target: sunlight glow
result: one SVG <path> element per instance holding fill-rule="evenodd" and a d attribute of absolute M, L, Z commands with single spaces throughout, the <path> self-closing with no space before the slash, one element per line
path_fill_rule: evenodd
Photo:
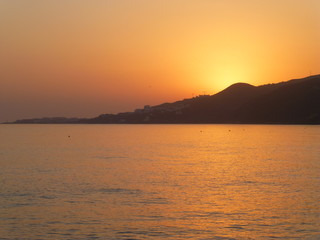
<path fill-rule="evenodd" d="M 244 67 L 240 64 L 223 64 L 220 66 L 216 66 L 211 69 L 212 70 L 209 69 L 206 73 L 203 78 L 207 83 L 210 88 L 211 85 L 211 88 L 220 91 L 226 88 L 235 83 L 242 82 L 247 82 L 251 79 L 250 75 L 250 71 L 251 70 L 246 67 Z"/>
<path fill-rule="evenodd" d="M 213 94 L 237 82 L 244 82 L 254 85 L 258 85 L 287 80 L 320 73 L 320 0 L 282 0 L 256 1 L 248 0 L 226 1 L 156 0 L 90 1 L 80 0 L 58 1 L 31 1 L 17 0 L 15 1 L 0 1 L 0 23 L 1 35 L 0 74 L 1 84 L 0 93 L 2 108 L 6 112 L 1 112 L 0 121 L 3 121 L 37 115 L 92 116 L 105 112 L 115 112 L 130 111 L 144 104 L 154 105 L 202 94 Z"/>

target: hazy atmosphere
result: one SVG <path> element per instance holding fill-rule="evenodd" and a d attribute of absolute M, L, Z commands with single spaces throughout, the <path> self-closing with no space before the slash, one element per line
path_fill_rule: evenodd
<path fill-rule="evenodd" d="M 27 0 L 1 0 L 0 5 L 0 122 L 25 118 L 58 116 L 75 117 L 91 117 L 104 113 L 113 113 L 133 110 L 147 104 L 152 105 L 188 98 L 202 94 L 213 94 L 236 82 L 245 82 L 255 85 L 284 81 L 320 73 L 320 0 L 274 0 L 264 1 L 242 0 L 163 0 L 159 1 L 139 0 L 90 1 L 78 0 L 57 1 Z"/>
<path fill-rule="evenodd" d="M 0 0 L 0 230 L 0 238 L 4 240 L 28 239 L 32 240 L 99 239 L 163 239 L 167 240 L 190 239 L 320 239 L 320 0 Z"/>

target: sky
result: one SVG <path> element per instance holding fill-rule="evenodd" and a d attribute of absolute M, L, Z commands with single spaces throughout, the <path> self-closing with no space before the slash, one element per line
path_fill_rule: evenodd
<path fill-rule="evenodd" d="M 62 116 L 69 117 L 92 117 L 105 113 L 114 113 L 132 111 L 145 105 L 155 105 L 166 102 L 171 102 L 204 94 L 214 94 L 234 83 L 244 82 L 256 85 L 279 82 L 320 73 L 320 0 L 128 0 L 0 0 L 0 122 L 29 118 Z"/>

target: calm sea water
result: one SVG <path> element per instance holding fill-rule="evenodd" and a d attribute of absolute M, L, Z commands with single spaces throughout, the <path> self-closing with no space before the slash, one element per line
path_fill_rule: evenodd
<path fill-rule="evenodd" d="M 0 125 L 0 239 L 202 239 L 320 239 L 320 126 L 219 125 Z"/>

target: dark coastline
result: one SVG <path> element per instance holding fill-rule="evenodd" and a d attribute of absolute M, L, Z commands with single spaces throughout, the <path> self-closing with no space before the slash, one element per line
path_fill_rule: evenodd
<path fill-rule="evenodd" d="M 244 83 L 237 83 L 214 95 L 203 95 L 190 99 L 186 99 L 172 103 L 166 103 L 155 106 L 146 105 L 143 109 L 137 109 L 133 112 L 129 112 L 114 114 L 102 114 L 93 118 L 66 118 L 62 117 L 46 118 L 24 119 L 13 122 L 7 122 L 3 124 L 265 124 L 304 125 L 320 125 L 320 75 L 316 75 L 300 79 L 292 80 L 275 84 L 262 85 L 257 87 Z"/>

